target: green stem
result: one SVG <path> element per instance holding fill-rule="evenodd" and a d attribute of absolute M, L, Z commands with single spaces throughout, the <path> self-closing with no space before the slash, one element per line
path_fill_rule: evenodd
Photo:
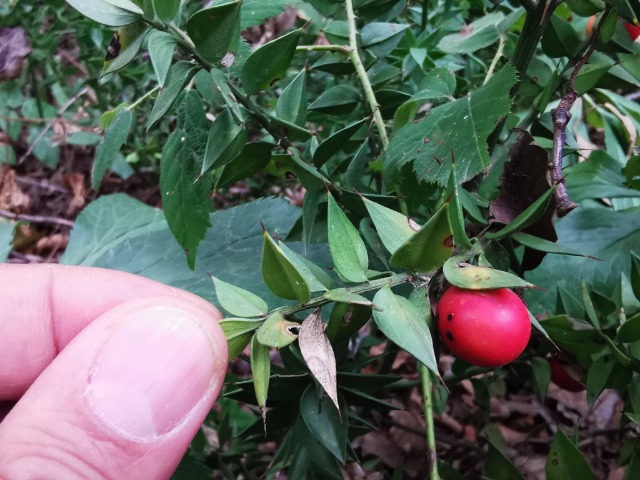
<path fill-rule="evenodd" d="M 493 74 L 496 67 L 499 61 L 503 54 L 506 40 L 504 35 L 500 35 L 499 39 L 499 43 L 497 51 L 488 70 L 484 80 L 483 85 L 487 83 Z"/>
<path fill-rule="evenodd" d="M 426 433 L 427 455 L 431 466 L 431 470 L 429 476 L 429 480 L 439 480 L 439 475 L 437 465 L 437 459 L 435 433 L 434 425 L 432 393 L 431 378 L 428 368 L 421 364 L 419 364 L 419 369 L 422 382 Z"/>
<path fill-rule="evenodd" d="M 331 52 L 340 53 L 345 55 L 349 55 L 351 51 L 351 48 L 346 46 L 340 45 L 332 45 L 301 45 L 296 47 L 296 51 L 310 51 L 327 52 Z"/>
<path fill-rule="evenodd" d="M 351 50 L 348 55 L 355 67 L 356 71 L 361 83 L 375 123 L 379 133 L 383 148 L 385 151 L 389 143 L 385 125 L 381 115 L 379 107 L 374 92 L 363 63 L 358 53 L 357 36 L 356 17 L 354 12 L 352 0 L 345 0 L 347 15 L 347 19 L 349 31 L 349 43 Z"/>
<path fill-rule="evenodd" d="M 133 103 L 128 106 L 126 110 L 132 111 L 149 98 L 155 93 L 160 90 L 160 86 L 158 85 L 146 93 Z"/>

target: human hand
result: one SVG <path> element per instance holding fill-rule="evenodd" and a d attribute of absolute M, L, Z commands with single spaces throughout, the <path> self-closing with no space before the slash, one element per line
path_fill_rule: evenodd
<path fill-rule="evenodd" d="M 192 294 L 127 273 L 86 267 L 67 267 L 56 265 L 0 265 L 0 441 L 0 480 L 40 479 L 159 479 L 171 476 L 215 401 L 222 385 L 227 365 L 227 348 L 224 334 L 216 322 L 223 316 L 211 304 Z M 2 421 L 2 401 L 6 409 L 19 400 Z"/>

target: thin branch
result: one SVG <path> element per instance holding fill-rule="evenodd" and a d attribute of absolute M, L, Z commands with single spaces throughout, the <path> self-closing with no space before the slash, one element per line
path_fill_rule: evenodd
<path fill-rule="evenodd" d="M 503 54 L 506 41 L 505 35 L 500 35 L 499 39 L 499 43 L 497 51 L 487 72 L 483 84 L 484 86 L 488 82 L 493 74 L 498 63 Z"/>
<path fill-rule="evenodd" d="M 427 456 L 430 467 L 429 480 L 440 480 L 438 471 L 437 462 L 436 443 L 434 423 L 432 393 L 430 372 L 426 366 L 419 364 L 419 370 L 422 382 L 424 406 L 423 406 L 425 418 L 426 432 L 426 444 Z"/>
<path fill-rule="evenodd" d="M 68 228 L 72 228 L 74 226 L 75 222 L 58 217 L 44 216 L 21 214 L 17 214 L 4 209 L 0 209 L 0 216 L 11 220 L 18 221 L 23 221 L 33 223 L 40 223 L 51 224 Z"/>
<path fill-rule="evenodd" d="M 553 150 L 549 169 L 552 182 L 557 185 L 555 192 L 556 206 L 558 217 L 564 217 L 578 205 L 569 199 L 562 172 L 563 164 L 563 149 L 566 139 L 566 129 L 571 117 L 570 111 L 578 96 L 575 86 L 577 77 L 581 69 L 587 62 L 596 48 L 603 25 L 612 10 L 608 5 L 590 40 L 589 48 L 576 65 L 567 83 L 566 93 L 561 100 L 556 108 L 552 110 L 553 128 Z"/>
<path fill-rule="evenodd" d="M 329 52 L 340 53 L 345 55 L 349 55 L 351 51 L 351 48 L 343 45 L 335 45 L 331 44 L 329 45 L 300 45 L 296 47 L 296 51 L 306 51 Z"/>

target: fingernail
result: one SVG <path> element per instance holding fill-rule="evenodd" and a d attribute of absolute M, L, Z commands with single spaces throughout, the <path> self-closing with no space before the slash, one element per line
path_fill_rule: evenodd
<path fill-rule="evenodd" d="M 175 307 L 158 306 L 130 312 L 115 326 L 99 353 L 91 370 L 86 396 L 90 407 L 102 421 L 126 436 L 141 439 L 150 439 L 166 434 L 176 427 L 213 388 L 218 389 L 214 379 L 215 357 L 216 353 L 213 341 L 194 313 Z"/>

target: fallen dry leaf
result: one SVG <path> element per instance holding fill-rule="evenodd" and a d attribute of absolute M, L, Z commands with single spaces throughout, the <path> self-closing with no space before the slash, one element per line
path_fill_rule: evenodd
<path fill-rule="evenodd" d="M 0 209 L 7 210 L 16 213 L 24 213 L 29 209 L 30 203 L 30 199 L 20 188 L 16 181 L 16 173 L 12 168 L 4 164 L 0 169 Z"/>
<path fill-rule="evenodd" d="M 29 41 L 24 30 L 19 27 L 11 27 L 9 28 L 0 28 L 0 81 L 7 80 L 18 77 L 21 73 L 27 58 L 32 49 Z"/>

